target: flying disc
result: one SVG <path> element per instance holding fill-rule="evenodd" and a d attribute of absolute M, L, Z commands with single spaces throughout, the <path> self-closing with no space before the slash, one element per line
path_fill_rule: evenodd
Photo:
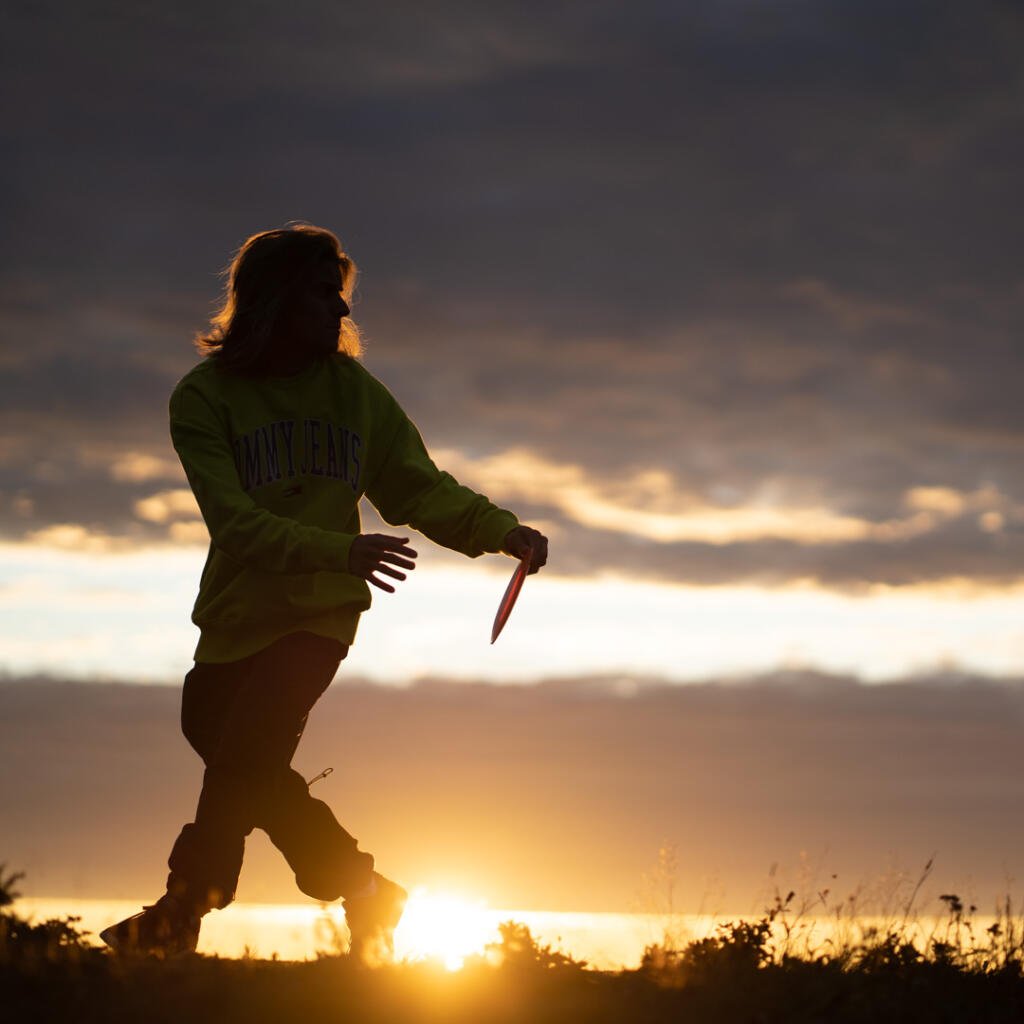
<path fill-rule="evenodd" d="M 521 559 L 512 576 L 502 598 L 493 623 L 491 635 L 491 643 L 493 644 L 500 634 L 515 604 L 530 566 L 533 554 L 527 554 Z"/>

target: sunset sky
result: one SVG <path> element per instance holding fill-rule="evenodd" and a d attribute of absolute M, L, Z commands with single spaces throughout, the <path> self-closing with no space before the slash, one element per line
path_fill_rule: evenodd
<path fill-rule="evenodd" d="M 629 911 L 663 840 L 679 847 L 681 902 L 747 911 L 765 887 L 808 864 L 843 886 L 937 858 L 936 884 L 990 899 L 1023 878 L 1024 722 L 1024 270 L 1024 10 L 1019 3 L 835 0 L 504 2 L 78 3 L 6 3 L 0 13 L 0 207 L 0 778 L 0 863 L 28 871 L 33 895 L 153 897 L 162 885 L 167 848 L 193 809 L 202 766 L 177 731 L 179 684 L 198 638 L 189 618 L 206 549 L 206 534 L 167 434 L 167 399 L 221 295 L 221 270 L 247 235 L 300 219 L 335 230 L 362 270 L 353 312 L 365 335 L 365 361 L 418 424 L 438 464 L 551 537 L 549 566 L 529 581 L 499 642 L 489 645 L 491 620 L 514 563 L 497 555 L 469 561 L 413 535 L 421 564 L 395 595 L 380 594 L 298 754 L 303 774 L 336 767 L 319 791 L 395 877 L 486 897 L 494 906 Z M 298 898 L 281 860 L 258 838 L 242 879 L 242 900 Z"/>
<path fill-rule="evenodd" d="M 509 680 L 614 669 L 689 679 L 807 664 L 884 679 L 952 663 L 995 674 L 1024 669 L 1020 592 L 1024 563 L 1024 405 L 1019 398 L 1024 290 L 1019 192 L 1024 152 L 1024 16 L 1010 3 L 445 3 L 221 3 L 210 6 L 43 3 L 7 5 L 0 21 L 4 146 L 0 256 L 0 669 L 172 681 L 188 666 L 196 634 L 188 622 L 205 536 L 166 435 L 166 396 L 196 358 L 189 344 L 219 298 L 219 270 L 247 234 L 302 218 L 336 230 L 363 270 L 354 314 L 366 333 L 366 365 L 396 393 L 444 467 L 550 534 L 550 567 L 529 585 L 500 645 L 487 645 L 491 617 L 511 564 L 429 552 L 402 595 L 378 600 L 353 653 L 352 670 L 394 683 L 425 674 Z"/>

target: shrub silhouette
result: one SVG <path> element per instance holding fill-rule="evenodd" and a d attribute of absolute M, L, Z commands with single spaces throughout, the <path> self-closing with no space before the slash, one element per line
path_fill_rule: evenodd
<path fill-rule="evenodd" d="M 512 920 L 498 924 L 499 941 L 486 946 L 485 959 L 505 967 L 524 969 L 525 968 L 558 969 L 568 968 L 580 970 L 587 966 L 585 961 L 576 959 L 561 951 L 553 949 L 550 945 L 539 945 L 528 926 Z"/>
<path fill-rule="evenodd" d="M 721 924 L 713 935 L 682 945 L 649 945 L 637 970 L 599 971 L 536 939 L 527 925 L 510 920 L 499 925 L 499 938 L 461 974 L 438 972 L 436 965 L 413 963 L 364 972 L 337 955 L 301 963 L 196 956 L 174 961 L 119 959 L 88 943 L 74 916 L 33 923 L 13 912 L 20 876 L 0 864 L 0 990 L 3 1008 L 11 1020 L 75 1020 L 85 1024 L 181 1024 L 299 1020 L 312 1024 L 351 1020 L 411 1024 L 478 1024 L 483 1020 L 514 1024 L 583 1019 L 594 1024 L 685 1020 L 698 1023 L 827 1021 L 831 1024 L 922 1020 L 937 1023 L 1024 1021 L 1024 921 L 1007 900 L 994 923 L 982 931 L 971 923 L 975 909 L 950 893 L 940 898 L 948 917 L 924 934 L 905 906 L 879 928 L 864 923 L 841 940 L 808 944 L 800 917 L 806 904 L 780 895 L 759 918 Z"/>
<path fill-rule="evenodd" d="M 24 876 L 24 872 L 18 872 L 9 874 L 5 874 L 7 867 L 6 863 L 0 863 L 0 907 L 10 906 L 21 894 L 13 888 Z"/>
<path fill-rule="evenodd" d="M 0 907 L 6 908 L 0 911 L 0 965 L 6 965 L 79 958 L 84 955 L 91 956 L 101 955 L 99 951 L 90 947 L 86 941 L 87 933 L 77 928 L 80 918 L 72 916 L 49 919 L 37 924 L 23 919 L 9 909 L 21 895 L 13 888 L 25 875 L 21 872 L 6 874 L 6 864 L 0 864 Z"/>

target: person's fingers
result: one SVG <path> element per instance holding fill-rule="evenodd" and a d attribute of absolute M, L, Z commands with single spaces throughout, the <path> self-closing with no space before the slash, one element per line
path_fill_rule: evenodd
<path fill-rule="evenodd" d="M 379 555 L 379 562 L 387 562 L 409 570 L 415 569 L 416 563 L 408 559 L 401 557 L 397 552 L 393 553 L 390 552 Z"/>
<path fill-rule="evenodd" d="M 507 549 L 515 558 L 522 558 L 531 551 L 531 546 L 527 537 L 520 531 L 516 531 L 511 536 Z"/>
<path fill-rule="evenodd" d="M 548 542 L 546 537 L 538 531 L 531 528 L 524 528 L 528 536 L 528 542 L 527 546 L 531 559 L 529 574 L 534 574 L 546 563 Z"/>
<path fill-rule="evenodd" d="M 377 551 L 392 551 L 413 558 L 417 557 L 417 552 L 408 545 L 408 538 L 393 537 L 389 535 L 377 534 L 363 535 L 368 546 Z"/>
<path fill-rule="evenodd" d="M 373 577 L 374 573 L 382 570 L 382 563 L 387 562 L 407 570 L 414 569 L 417 552 L 407 545 L 408 538 L 379 534 L 362 534 L 354 540 L 350 557 L 350 571 L 381 589 L 393 592 L 394 588 Z M 386 574 L 403 580 L 405 575 L 396 575 L 392 569 Z"/>
<path fill-rule="evenodd" d="M 531 527 L 520 525 L 512 530 L 506 537 L 504 551 L 511 556 L 521 560 L 530 557 L 528 573 L 534 575 L 547 561 L 547 538 L 538 531 Z"/>
<path fill-rule="evenodd" d="M 393 569 L 385 564 L 378 564 L 373 571 L 377 572 L 401 581 L 407 579 L 406 574 Z"/>

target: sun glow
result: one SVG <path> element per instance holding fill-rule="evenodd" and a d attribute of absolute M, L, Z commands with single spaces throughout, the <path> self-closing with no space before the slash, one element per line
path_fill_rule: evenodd
<path fill-rule="evenodd" d="M 484 953 L 486 945 L 499 938 L 492 914 L 483 901 L 472 901 L 452 893 L 431 891 L 423 886 L 412 890 L 405 912 L 395 934 L 396 956 L 401 959 L 416 960 L 435 960 L 441 962 L 447 970 L 454 971 L 461 969 L 467 957 Z"/>

